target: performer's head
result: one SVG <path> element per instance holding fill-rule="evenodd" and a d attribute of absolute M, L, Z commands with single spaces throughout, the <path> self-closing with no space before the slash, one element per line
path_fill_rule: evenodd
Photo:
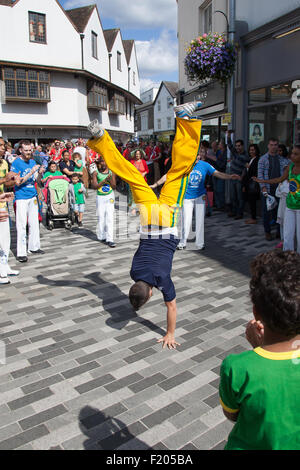
<path fill-rule="evenodd" d="M 131 286 L 129 293 L 129 300 L 135 311 L 137 311 L 151 298 L 152 294 L 152 286 L 147 283 L 143 281 L 137 281 L 136 283 Z"/>

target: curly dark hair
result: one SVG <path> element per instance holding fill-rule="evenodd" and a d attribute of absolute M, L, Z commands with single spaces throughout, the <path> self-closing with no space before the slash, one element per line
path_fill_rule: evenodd
<path fill-rule="evenodd" d="M 275 250 L 270 252 L 258 255 L 251 263 L 251 271 L 252 277 L 250 283 L 250 293 L 251 299 L 258 313 L 261 317 L 263 321 L 272 331 L 282 335 L 284 337 L 293 337 L 300 333 L 300 255 L 292 251 L 285 251 Z"/>

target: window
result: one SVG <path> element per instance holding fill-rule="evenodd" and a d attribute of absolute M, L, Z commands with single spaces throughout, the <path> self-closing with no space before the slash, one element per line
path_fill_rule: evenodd
<path fill-rule="evenodd" d="M 158 119 L 157 122 L 157 126 L 160 131 L 161 128 L 161 119 Z"/>
<path fill-rule="evenodd" d="M 171 97 L 167 97 L 167 109 L 173 106 L 173 101 Z"/>
<path fill-rule="evenodd" d="M 171 129 L 171 117 L 168 117 L 167 120 L 167 128 L 170 129 Z"/>
<path fill-rule="evenodd" d="M 92 56 L 96 59 L 98 59 L 97 41 L 97 34 L 92 31 L 91 36 L 92 34 Z"/>
<path fill-rule="evenodd" d="M 106 110 L 107 108 L 107 89 L 98 82 L 90 81 L 88 81 L 88 108 L 102 109 Z"/>
<path fill-rule="evenodd" d="M 161 102 L 159 99 L 158 104 L 158 111 L 161 111 Z"/>
<path fill-rule="evenodd" d="M 50 101 L 50 75 L 48 72 L 29 69 L 30 70 L 18 68 L 17 69 L 11 68 L 3 68 L 2 73 L 2 78 L 5 83 L 6 97 L 8 100 L 12 100 L 41 101 Z"/>
<path fill-rule="evenodd" d="M 120 71 L 122 71 L 121 64 L 121 54 L 118 50 L 117 55 L 117 69 Z"/>
<path fill-rule="evenodd" d="M 136 83 L 136 74 L 133 70 L 133 84 L 135 87 Z"/>
<path fill-rule="evenodd" d="M 46 16 L 43 14 L 31 12 L 29 12 L 29 36 L 30 42 L 35 42 L 39 43 L 46 44 Z"/>
<path fill-rule="evenodd" d="M 109 107 L 109 113 L 114 114 L 125 114 L 125 97 L 117 93 L 112 92 L 110 96 Z"/>
<path fill-rule="evenodd" d="M 211 3 L 204 9 L 203 14 L 203 32 L 207 34 L 211 32 L 212 32 L 212 3 Z"/>

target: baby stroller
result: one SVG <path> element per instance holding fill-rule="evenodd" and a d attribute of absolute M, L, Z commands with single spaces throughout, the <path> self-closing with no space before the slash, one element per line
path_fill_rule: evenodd
<path fill-rule="evenodd" d="M 69 182 L 68 178 L 61 176 L 56 176 L 49 178 L 44 189 L 43 188 L 44 199 L 47 205 L 46 218 L 46 225 L 49 230 L 53 230 L 56 222 L 64 222 L 65 228 L 71 230 L 72 226 L 74 223 L 74 215 L 71 209 L 69 189 Z"/>

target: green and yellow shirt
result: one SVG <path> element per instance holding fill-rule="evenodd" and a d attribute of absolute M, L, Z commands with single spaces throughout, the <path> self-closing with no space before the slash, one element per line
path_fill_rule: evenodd
<path fill-rule="evenodd" d="M 261 348 L 257 348 L 251 351 L 247 351 L 240 354 L 228 356 L 222 363 L 220 376 L 220 398 L 221 404 L 225 410 L 231 413 L 239 412 L 237 421 L 229 437 L 225 449 L 230 450 L 300 450 L 300 350 L 281 353 L 273 353 Z"/>
<path fill-rule="evenodd" d="M 110 184 L 104 184 L 104 185 L 100 187 L 97 191 L 97 195 L 101 196 L 105 196 L 110 194 L 114 191 L 113 190 Z M 108 173 L 100 173 L 97 169 L 97 180 L 98 184 L 99 184 L 108 177 L 108 175 L 112 176 L 112 171 L 111 173 L 110 169 Z"/>
<path fill-rule="evenodd" d="M 286 204 L 289 209 L 296 210 L 300 210 L 300 174 L 297 175 L 293 174 L 293 169 L 295 165 L 292 163 L 289 168 L 289 191 L 290 191 L 286 199 Z"/>
<path fill-rule="evenodd" d="M 8 171 L 8 166 L 7 162 L 3 159 L 0 163 L 0 177 L 1 179 L 5 177 L 7 175 Z M 4 184 L 1 184 L 0 187 L 0 194 L 4 192 Z M 3 208 L 7 206 L 7 204 L 5 203 L 0 202 L 0 208 Z"/>

